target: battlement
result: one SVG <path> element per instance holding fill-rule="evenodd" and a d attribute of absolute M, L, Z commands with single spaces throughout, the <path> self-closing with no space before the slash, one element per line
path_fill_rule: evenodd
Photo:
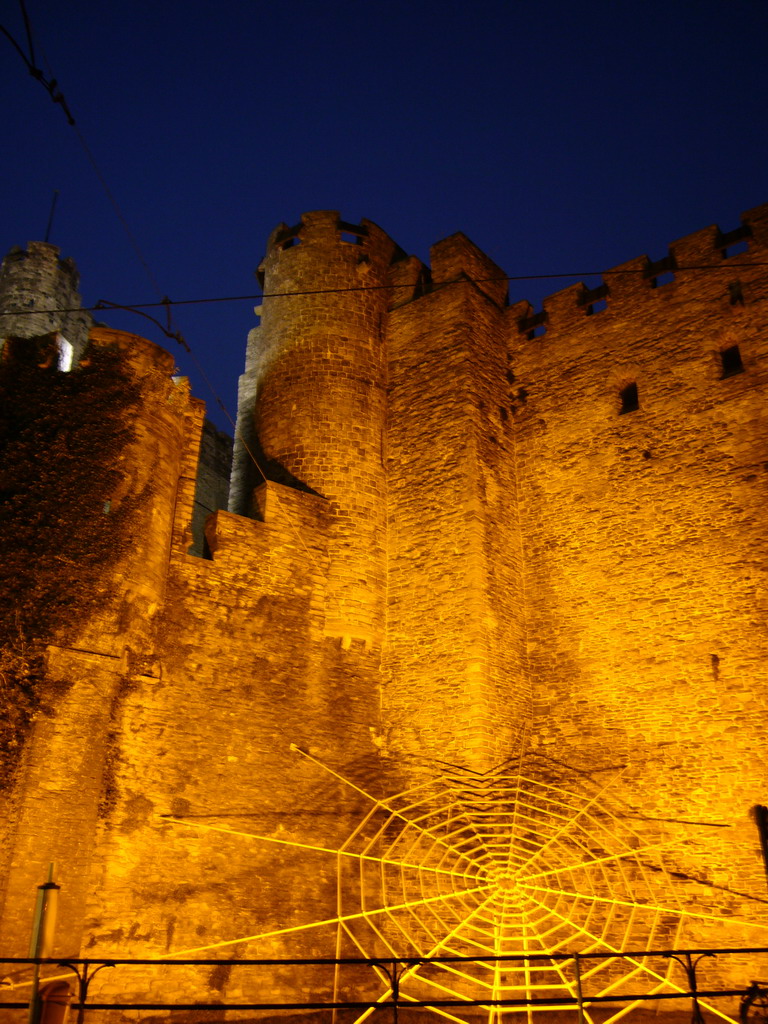
<path fill-rule="evenodd" d="M 365 219 L 358 225 L 342 220 L 338 211 L 311 211 L 303 214 L 299 223 L 292 226 L 280 223 L 268 239 L 266 261 L 258 268 L 257 277 L 263 287 L 265 282 L 266 263 L 271 264 L 283 254 L 299 250 L 322 250 L 325 255 L 332 249 L 352 265 L 362 266 L 372 261 L 385 266 L 404 255 L 386 233 L 374 223 Z"/>
<path fill-rule="evenodd" d="M 551 295 L 537 311 L 527 301 L 508 308 L 506 275 L 463 234 L 450 235 L 431 248 L 431 267 L 403 253 L 375 224 L 317 211 L 274 231 L 265 260 L 262 323 L 251 332 L 240 389 L 232 509 L 222 512 L 230 443 L 209 425 L 169 353 L 134 335 L 99 327 L 74 373 L 59 372 L 49 354 L 85 320 L 57 249 L 42 242 L 9 254 L 0 282 L 0 326 L 17 317 L 25 331 L 0 360 L 5 400 L 0 420 L 2 541 L 0 736 L 0 781 L 12 786 L 0 817 L 0 942 L 8 954 L 27 951 L 34 892 L 50 862 L 60 864 L 61 903 L 51 962 L 141 959 L 133 1005 L 168 1005 L 179 992 L 153 964 L 164 953 L 188 964 L 179 986 L 189 1006 L 289 1005 L 310 991 L 317 1005 L 349 989 L 367 1005 L 392 1004 L 377 974 L 323 972 L 326 963 L 399 957 L 451 942 L 523 950 L 530 937 L 545 956 L 584 950 L 585 920 L 607 950 L 758 948 L 764 867 L 749 810 L 766 799 L 764 704 L 768 662 L 765 494 L 768 483 L 768 210 L 750 211 L 733 230 L 710 227 Z M 472 1024 L 491 984 L 546 1019 L 553 998 L 575 1019 L 573 973 L 505 968 L 506 980 L 452 973 L 431 962 L 420 979 L 401 974 L 404 1000 L 435 984 L 455 995 L 457 1019 Z M 659 995 L 659 971 L 618 971 L 587 971 L 587 1001 Z M 291 956 L 307 969 L 229 975 L 229 963 L 286 963 Z M 733 994 L 761 969 L 743 959 L 719 976 Z M 677 1024 L 686 1013 L 670 975 L 659 1018 Z M 7 999 L 26 999 L 28 976 L 15 971 Z M 225 968 L 202 972 L 188 965 L 210 950 Z M 119 995 L 105 970 L 95 999 Z M 739 1024 L 735 998 L 720 1015 Z M 70 322 L 51 316 L 75 307 Z"/>
<path fill-rule="evenodd" d="M 389 282 L 393 288 L 389 309 L 393 310 L 440 288 L 462 280 L 468 280 L 497 306 L 502 307 L 508 303 L 508 287 L 506 273 L 462 232 L 458 232 L 434 244 L 430 250 L 430 267 L 414 256 L 396 258 L 390 267 Z"/>
<path fill-rule="evenodd" d="M 79 273 L 72 257 L 60 258 L 60 248 L 47 242 L 29 241 L 25 250 L 18 246 L 14 246 L 6 255 L 3 261 L 3 266 L 10 266 L 30 260 L 59 271 L 68 277 L 73 289 L 77 289 L 79 285 Z"/>
<path fill-rule="evenodd" d="M 463 275 L 473 281 L 482 292 L 498 305 L 506 305 L 508 287 L 505 272 L 500 268 L 462 232 L 458 232 L 438 242 L 431 247 L 430 254 L 432 279 L 435 286 L 459 279 Z"/>
<path fill-rule="evenodd" d="M 3 338 L 13 336 L 30 338 L 47 334 L 60 334 L 72 348 L 76 362 L 86 347 L 92 319 L 89 313 L 80 309 L 79 274 L 72 258 L 61 258 L 59 247 L 49 243 L 31 241 L 25 250 L 17 246 L 8 251 L 0 266 L 0 347 Z"/>
<path fill-rule="evenodd" d="M 369 235 L 368 227 L 363 224 L 357 225 L 341 220 L 339 214 L 333 211 L 319 211 L 313 213 L 305 214 L 299 224 L 289 227 L 284 224 L 280 224 L 268 241 L 268 251 L 277 248 L 284 250 L 301 243 L 324 242 L 330 240 L 360 245 Z"/>
<path fill-rule="evenodd" d="M 549 334 L 568 332 L 588 325 L 588 318 L 604 312 L 626 315 L 642 314 L 637 302 L 654 303 L 692 285 L 707 288 L 713 297 L 719 294 L 732 305 L 744 304 L 744 285 L 753 266 L 765 260 L 768 247 L 768 204 L 743 213 L 739 226 L 726 232 L 716 225 L 712 225 L 672 242 L 665 256 L 655 260 L 643 255 L 604 271 L 600 282 L 592 286 L 579 282 L 545 297 L 542 310 L 536 312 L 528 301 L 522 300 L 509 307 L 510 334 L 533 339 Z"/>

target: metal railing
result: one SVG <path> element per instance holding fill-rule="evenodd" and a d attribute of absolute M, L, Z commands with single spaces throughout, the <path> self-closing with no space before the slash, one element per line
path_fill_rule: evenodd
<path fill-rule="evenodd" d="M 574 1010 L 584 1022 L 584 1009 L 601 1005 L 626 1008 L 631 1004 L 657 1004 L 671 1000 L 690 999 L 692 1024 L 703 1024 L 701 1000 L 739 998 L 741 1023 L 768 1024 L 768 982 L 753 981 L 754 972 L 745 975 L 744 983 L 738 987 L 699 987 L 696 971 L 702 958 L 768 955 L 768 947 L 739 947 L 595 952 L 533 953 L 472 957 L 453 955 L 428 957 L 326 958 L 192 959 L 168 958 L 0 958 L 0 971 L 6 975 L 0 982 L 0 1010 L 28 1009 L 29 999 L 12 998 L 30 986 L 33 968 L 60 969 L 42 978 L 42 982 L 69 980 L 75 984 L 71 1009 L 77 1012 L 77 1024 L 82 1024 L 86 1011 L 209 1011 L 284 1012 L 391 1009 L 396 1022 L 398 1008 L 410 1007 L 436 1010 L 466 1008 L 509 1010 Z M 102 970 L 129 967 L 177 968 L 181 967 L 236 968 L 315 968 L 344 966 L 373 968 L 389 979 L 390 993 L 386 998 L 351 999 L 310 999 L 303 1001 L 191 1002 L 171 1001 L 133 1001 L 129 998 L 112 1001 L 89 1001 L 91 982 Z M 548 962 L 574 965 L 574 994 L 563 996 L 529 994 L 505 998 L 442 998 L 416 999 L 400 991 L 399 978 L 406 971 L 431 965 L 510 964 Z M 583 988 L 584 965 L 599 959 L 645 961 L 656 958 L 677 961 L 685 975 L 685 984 L 673 985 L 673 991 L 654 991 L 592 995 Z M 738 1019 L 718 1010 L 721 1019 Z M 25 968 L 30 968 L 30 979 L 22 977 Z"/>

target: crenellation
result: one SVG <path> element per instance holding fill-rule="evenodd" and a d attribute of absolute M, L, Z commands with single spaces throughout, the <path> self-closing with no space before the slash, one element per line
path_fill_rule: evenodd
<path fill-rule="evenodd" d="M 690 282 L 710 282 L 712 287 L 704 290 L 705 295 L 727 294 L 731 305 L 742 305 L 743 285 L 738 277 L 759 262 L 757 247 L 768 245 L 768 220 L 764 206 L 743 214 L 741 226 L 724 233 L 715 224 L 672 243 L 667 256 L 654 261 L 642 256 L 605 270 L 603 283 L 590 288 L 582 282 L 545 297 L 542 311 L 536 312 L 524 300 L 510 306 L 509 319 L 522 335 L 543 327 L 552 335 L 570 330 L 575 304 L 587 310 L 594 303 L 603 299 L 607 302 L 601 312 L 609 309 L 618 314 L 632 315 L 639 300 L 667 302 L 680 286 L 690 293 Z M 735 244 L 748 240 L 748 250 L 727 259 L 723 252 Z M 703 273 L 718 270 L 717 274 L 702 279 L 699 270 Z M 738 285 L 734 294 L 730 288 L 731 284 Z M 688 296 L 684 294 L 679 301 L 688 301 Z M 734 281 L 727 280 L 730 273 Z"/>
<path fill-rule="evenodd" d="M 16 246 L 8 253 L 0 266 L 0 307 L 4 311 L 0 317 L 0 352 L 6 338 L 13 336 L 28 339 L 48 334 L 58 334 L 72 345 L 75 363 L 79 360 L 85 349 L 93 320 L 88 312 L 81 310 L 81 299 L 78 293 L 79 275 L 73 261 L 69 258 L 61 259 L 59 247 L 45 242 L 29 242 L 26 251 Z"/>
<path fill-rule="evenodd" d="M 499 306 L 504 306 L 507 300 L 508 288 L 507 278 L 503 271 L 465 235 L 459 232 L 435 244 L 430 250 L 431 272 L 434 284 L 438 285 L 457 280 L 463 274 L 475 284 L 479 290 Z"/>
<path fill-rule="evenodd" d="M 659 261 L 641 256 L 553 293 L 537 312 L 526 300 L 508 306 L 505 274 L 462 233 L 436 243 L 429 267 L 403 253 L 375 223 L 343 221 L 336 211 L 312 212 L 272 233 L 260 268 L 265 292 L 240 381 L 229 510 L 202 517 L 200 504 L 221 506 L 230 450 L 163 350 L 136 336 L 99 327 L 74 375 L 100 350 L 116 351 L 137 398 L 123 413 L 120 453 L 92 452 L 94 468 L 113 456 L 120 472 L 98 511 L 127 526 L 117 556 L 104 564 L 78 628 L 43 635 L 47 712 L 31 722 L 0 825 L 0 926 L 4 950 L 24 951 L 33 889 L 52 859 L 62 864 L 63 914 L 55 955 L 249 957 L 419 956 L 442 942 L 471 955 L 550 949 L 549 928 L 575 927 L 556 947 L 583 954 L 587 921 L 613 950 L 760 945 L 765 877 L 751 808 L 767 801 L 763 717 L 768 688 L 766 541 L 768 346 L 766 330 L 768 207 L 760 207 L 728 233 L 712 226 L 676 241 Z M 193 1001 L 332 999 L 334 976 L 317 963 L 260 977 L 187 968 L 170 982 L 150 964 L 135 968 L 137 993 Z M 4 262 L 6 295 L 19 296 L 28 264 L 56 268 L 41 303 L 77 272 L 60 266 L 58 250 L 33 245 Z M 722 958 L 711 976 L 735 991 L 762 961 Z M 53 342 L 21 337 L 0 360 L 0 386 L 13 361 Z M 532 1018 L 547 1004 L 526 973 L 511 970 L 505 993 L 533 992 Z M 366 973 L 343 990 L 373 1003 L 383 989 Z M 422 934 L 418 908 L 427 902 L 451 909 L 448 926 L 436 911 Z M 37 384 L 64 379 L 42 359 L 32 375 Z M 622 976 L 618 957 L 600 990 L 615 996 Z M 659 1017 L 680 1024 L 690 1011 L 660 1003 Z M 121 999 L 120 983 L 105 972 L 102 992 Z M 630 991 L 658 986 L 633 968 Z M 467 974 L 458 995 L 486 992 Z M 467 902 L 466 878 L 490 895 Z M 733 999 L 717 1010 L 738 1023 Z M 0 531 L 6 543 L 29 522 Z M 57 585 L 69 594 L 68 569 Z"/>
<path fill-rule="evenodd" d="M 742 214 L 741 220 L 743 224 L 748 226 L 751 233 L 749 243 L 750 251 L 754 251 L 756 248 L 763 249 L 768 248 L 768 203 L 761 206 L 751 209 Z"/>
<path fill-rule="evenodd" d="M 718 243 L 720 234 L 719 228 L 715 224 L 694 233 L 685 236 L 671 243 L 669 247 L 669 253 L 673 258 L 677 267 L 684 269 L 722 263 L 722 254 Z"/>
<path fill-rule="evenodd" d="M 564 332 L 581 323 L 588 314 L 589 300 L 589 290 L 580 282 L 546 297 L 543 304 L 544 308 L 541 312 L 522 318 L 518 326 L 519 331 L 524 334 L 541 326 L 545 326 L 549 329 L 556 327 L 559 332 Z"/>
<path fill-rule="evenodd" d="M 389 309 L 395 309 L 431 290 L 431 276 L 427 267 L 416 256 L 410 256 L 404 259 L 397 260 L 390 265 L 388 272 L 388 283 L 391 287 L 392 298 Z"/>

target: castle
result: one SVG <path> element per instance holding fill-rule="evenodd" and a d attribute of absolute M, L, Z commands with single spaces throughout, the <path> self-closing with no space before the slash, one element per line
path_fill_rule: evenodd
<path fill-rule="evenodd" d="M 585 1013 L 591 1021 L 652 1012 L 630 993 L 680 994 L 689 986 L 673 961 L 643 955 L 658 949 L 768 947 L 765 866 L 752 810 L 766 800 L 768 380 L 768 207 L 759 207 L 727 234 L 712 226 L 675 242 L 661 262 L 638 257 L 607 272 L 599 288 L 574 285 L 547 298 L 541 312 L 508 300 L 506 275 L 462 233 L 434 245 L 429 266 L 405 254 L 374 222 L 346 223 L 334 212 L 312 212 L 272 233 L 258 276 L 265 294 L 241 380 L 228 510 L 223 509 L 229 453 L 165 351 L 139 337 L 91 324 L 80 307 L 75 267 L 45 242 L 10 252 L 0 275 L 4 452 L 0 481 L 6 549 L 25 547 L 5 602 L 4 686 L 31 702 L 18 722 L 3 794 L 0 951 L 25 956 L 36 887 L 54 861 L 61 890 L 55 956 L 228 959 L 227 966 L 118 968 L 99 974 L 99 999 L 289 1003 L 391 998 L 394 981 L 376 959 L 404 960 L 398 996 L 455 1020 L 502 1016 L 492 999 L 521 1001 L 507 1012 Z M 765 955 L 741 953 L 706 965 L 708 985 L 737 989 L 766 971 Z M 237 961 L 256 958 L 314 960 L 250 975 Z M 28 532 L 18 535 L 14 509 L 45 508 Z M 647 1004 L 670 1019 L 690 1012 L 684 1000 Z M 377 962 L 327 966 L 323 957 Z M 738 1016 L 734 998 L 712 1011 Z M 24 419 L 28 392 L 42 406 Z"/>

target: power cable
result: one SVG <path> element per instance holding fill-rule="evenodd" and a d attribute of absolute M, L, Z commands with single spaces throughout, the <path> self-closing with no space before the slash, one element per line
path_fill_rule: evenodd
<path fill-rule="evenodd" d="M 0 24 L 0 30 L 11 43 L 24 62 L 30 74 L 44 86 L 54 102 L 61 106 L 83 149 L 119 221 L 125 232 L 137 258 L 155 291 L 162 298 L 157 302 L 137 306 L 100 300 L 95 307 L 80 307 L 84 312 L 105 309 L 120 309 L 143 316 L 157 326 L 165 336 L 178 342 L 190 356 L 198 372 L 242 444 L 247 454 L 266 483 L 267 478 L 224 403 L 214 388 L 204 369 L 181 333 L 173 328 L 171 306 L 184 304 L 171 302 L 163 293 L 111 189 L 82 132 L 77 125 L 62 93 L 48 65 L 48 79 L 37 65 L 32 28 L 24 0 L 19 1 L 27 39 L 28 54 L 5 27 Z M 166 312 L 166 327 L 143 309 L 162 307 Z M 312 555 L 300 534 L 291 523 L 296 536 L 312 560 Z M 44 312 L 72 312 L 77 311 L 60 309 Z M 19 312 L 33 312 L 29 309 Z"/>
<path fill-rule="evenodd" d="M 0 30 L 11 43 L 25 64 L 30 75 L 38 81 L 49 94 L 53 102 L 60 105 L 71 127 L 75 125 L 75 120 L 59 87 L 56 79 L 52 77 L 46 78 L 45 74 L 38 66 L 35 58 L 33 38 L 30 20 L 26 8 L 24 0 L 19 0 L 20 7 L 27 37 L 28 54 L 5 26 L 0 25 Z"/>
<path fill-rule="evenodd" d="M 165 336 L 178 342 L 192 358 L 204 382 L 208 386 L 216 401 L 234 428 L 234 421 L 180 331 L 173 329 L 171 306 L 176 304 L 164 296 L 158 282 L 142 252 L 137 240 L 131 229 L 113 192 L 82 132 L 78 127 L 48 65 L 48 79 L 37 65 L 31 24 L 24 0 L 19 0 L 27 41 L 28 52 L 24 51 L 23 47 L 3 25 L 0 30 L 6 36 L 22 59 L 31 75 L 43 84 L 55 102 L 61 105 L 99 182 L 127 236 L 137 258 L 154 289 L 161 298 L 158 302 L 136 306 L 101 300 L 93 307 L 81 307 L 85 312 L 107 309 L 119 309 L 142 316 L 158 327 Z M 166 326 L 143 309 L 161 307 L 166 310 Z M 45 311 L 53 313 L 75 312 L 76 310 L 55 309 Z M 261 472 L 250 450 L 248 453 Z M 35 312 L 29 309 L 20 312 Z"/>
<path fill-rule="evenodd" d="M 146 308 L 163 307 L 166 311 L 166 327 L 141 307 L 101 300 L 93 307 L 80 307 L 86 311 L 109 309 L 121 309 L 144 317 L 157 326 L 165 336 L 178 342 L 190 356 L 201 378 L 242 444 L 247 454 L 266 484 L 267 478 L 220 396 L 216 391 L 204 369 L 180 331 L 173 329 L 171 307 L 180 303 L 173 303 L 163 294 L 158 282 L 143 254 L 139 245 L 99 165 L 82 132 L 79 128 L 48 66 L 49 78 L 46 77 L 36 62 L 31 24 L 24 0 L 19 0 L 27 38 L 28 54 L 4 26 L 0 26 L 0 30 L 9 40 L 21 57 L 31 75 L 43 84 L 53 100 L 62 107 L 112 207 L 125 232 L 139 262 L 157 294 L 163 297 L 157 302 L 142 305 Z M 298 531 L 294 531 L 307 553 L 311 554 Z M 67 312 L 62 309 L 45 312 Z M 19 312 L 33 312 L 31 309 Z"/>
<path fill-rule="evenodd" d="M 0 311 L 0 315 L 32 315 L 42 312 L 51 313 L 96 312 L 111 308 L 117 308 L 135 312 L 153 308 L 250 301 L 262 301 L 266 299 L 395 290 L 414 287 L 410 284 L 365 285 L 340 288 L 324 288 L 277 292 L 265 292 L 171 300 L 167 296 L 156 301 L 135 303 L 117 303 L 106 300 L 98 300 L 93 306 L 81 307 L 60 307 L 49 309 L 25 309 Z M 434 290 L 463 283 L 475 284 L 556 279 L 579 279 L 597 276 L 645 275 L 644 269 L 566 272 L 518 275 L 497 275 L 486 278 L 471 278 L 465 275 L 448 281 L 435 283 Z M 726 271 L 730 273 L 739 268 L 759 268 L 768 267 L 768 262 L 757 261 L 748 263 L 731 263 L 720 265 L 685 265 L 676 267 L 674 273 L 693 271 Z"/>
<path fill-rule="evenodd" d="M 292 297 L 377 291 L 402 288 L 413 288 L 413 284 L 403 285 L 358 286 L 338 289 L 309 289 L 291 292 L 270 293 L 177 300 L 171 300 L 164 295 L 123 213 L 82 132 L 79 128 L 49 66 L 47 78 L 37 64 L 32 29 L 24 0 L 19 0 L 27 40 L 28 54 L 5 27 L 0 24 L 0 30 L 11 43 L 25 64 L 31 76 L 41 83 L 55 103 L 61 106 L 70 126 L 74 128 L 79 141 L 151 285 L 161 298 L 157 302 L 128 304 L 99 300 L 94 307 L 65 308 L 42 310 L 24 309 L 13 314 L 60 313 L 119 309 L 145 317 L 158 327 L 165 336 L 176 341 L 185 349 L 209 391 L 224 414 L 265 483 L 267 478 L 222 400 L 181 332 L 173 329 L 171 308 L 175 306 L 205 304 L 240 301 L 262 301 L 267 298 Z M 436 283 L 434 287 L 439 288 L 464 282 L 476 284 L 499 282 L 566 279 L 614 275 L 646 273 L 646 268 L 530 275 L 497 275 L 487 278 L 472 279 L 464 274 L 454 280 Z M 167 326 L 163 325 L 144 310 L 161 307 L 165 309 Z M 676 272 L 687 270 L 721 270 L 727 267 L 707 266 L 674 267 Z M 767 266 L 765 263 L 732 264 L 727 265 L 729 272 L 736 266 Z M 294 531 L 308 554 L 312 556 L 298 531 Z"/>

